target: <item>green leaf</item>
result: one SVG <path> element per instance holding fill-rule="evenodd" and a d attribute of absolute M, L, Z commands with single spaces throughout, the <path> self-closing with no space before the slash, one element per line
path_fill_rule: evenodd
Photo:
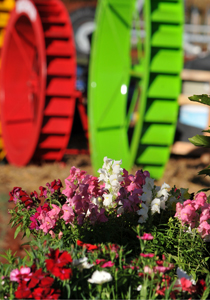
<path fill-rule="evenodd" d="M 204 192 L 206 192 L 210 190 L 210 188 L 202 188 L 204 189 L 200 189 L 197 193 Z"/>
<path fill-rule="evenodd" d="M 202 130 L 202 132 L 205 132 L 210 133 L 210 129 L 205 129 L 207 130 Z"/>
<path fill-rule="evenodd" d="M 21 225 L 19 225 L 16 230 L 14 234 L 14 238 L 15 240 L 18 234 L 21 230 Z"/>
<path fill-rule="evenodd" d="M 70 285 L 68 284 L 66 284 L 67 294 L 67 298 L 70 299 L 71 292 Z"/>
<path fill-rule="evenodd" d="M 189 141 L 196 146 L 207 147 L 207 148 L 210 147 L 210 137 L 201 135 L 197 135 L 191 138 L 189 138 Z"/>
<path fill-rule="evenodd" d="M 210 177 L 210 168 L 208 168 L 210 167 L 206 168 L 198 172 L 199 175 L 204 175 L 202 174 L 209 175 Z"/>
<path fill-rule="evenodd" d="M 7 261 L 8 259 L 8 257 L 6 255 L 0 254 L 0 257 L 2 257 L 6 259 Z"/>
<path fill-rule="evenodd" d="M 27 238 L 29 238 L 31 233 L 29 228 L 26 229 L 26 234 Z"/>
<path fill-rule="evenodd" d="M 210 98 L 207 94 L 204 94 L 200 95 L 194 95 L 190 97 L 188 97 L 189 100 L 203 104 L 209 105 L 210 107 Z"/>

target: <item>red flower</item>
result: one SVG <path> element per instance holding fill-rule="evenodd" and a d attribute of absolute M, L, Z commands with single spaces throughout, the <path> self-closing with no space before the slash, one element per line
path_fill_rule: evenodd
<path fill-rule="evenodd" d="M 19 195 L 20 200 L 24 203 L 25 207 L 30 206 L 34 205 L 33 204 L 33 201 L 26 192 L 21 189 L 19 193 L 20 197 Z"/>
<path fill-rule="evenodd" d="M 61 252 L 60 253 L 59 249 L 54 250 L 50 249 L 50 254 L 47 255 L 51 258 L 46 260 L 45 260 L 47 265 L 48 265 L 49 269 L 55 265 L 58 267 L 62 267 L 72 262 L 72 260 L 71 256 L 67 251 Z"/>
<path fill-rule="evenodd" d="M 51 272 L 54 276 L 58 277 L 62 280 L 70 279 L 70 278 L 72 275 L 72 270 L 69 268 L 63 268 L 65 267 L 72 262 L 72 260 L 71 256 L 67 251 L 61 252 L 60 253 L 59 249 L 54 250 L 50 249 L 50 254 L 47 255 L 51 258 L 45 260 L 47 270 Z"/>
<path fill-rule="evenodd" d="M 198 295 L 199 293 L 201 296 L 206 289 L 207 288 L 206 285 L 205 281 L 203 279 L 199 279 L 196 285 Z"/>
<path fill-rule="evenodd" d="M 60 192 L 60 188 L 62 188 L 63 187 L 61 182 L 59 178 L 57 181 L 55 180 L 51 182 L 51 188 L 55 190 L 59 190 Z"/>
<path fill-rule="evenodd" d="M 17 200 L 20 200 L 23 204 L 24 202 L 25 207 L 32 206 L 33 206 L 34 202 L 33 201 L 26 192 L 19 187 L 14 187 L 12 191 L 10 192 L 9 193 L 10 197 L 9 202 L 14 201 L 16 205 Z"/>
<path fill-rule="evenodd" d="M 77 241 L 77 245 L 79 246 L 83 246 L 84 244 L 82 241 L 78 240 Z"/>
<path fill-rule="evenodd" d="M 156 293 L 162 296 L 165 296 L 165 293 L 166 287 L 161 287 L 163 288 L 158 288 L 156 291 Z"/>
<path fill-rule="evenodd" d="M 47 288 L 51 287 L 54 282 L 54 279 L 51 277 L 46 277 L 42 279 L 39 284 L 40 287 Z"/>
<path fill-rule="evenodd" d="M 37 270 L 32 274 L 31 279 L 28 285 L 29 288 L 33 288 L 38 284 L 39 284 L 40 281 L 45 278 L 46 274 L 46 273 L 43 272 L 41 268 Z"/>
<path fill-rule="evenodd" d="M 70 279 L 73 274 L 72 269 L 70 268 L 64 268 L 54 267 L 51 271 L 53 275 L 61 279 L 62 280 L 66 280 Z"/>
<path fill-rule="evenodd" d="M 60 296 L 60 292 L 59 290 L 49 289 L 51 288 L 44 289 L 39 287 L 37 288 L 33 291 L 33 295 L 32 293 L 34 299 L 58 299 Z"/>
<path fill-rule="evenodd" d="M 82 241 L 77 240 L 77 244 L 78 246 L 82 246 L 86 248 L 88 252 L 89 251 L 96 250 L 98 249 L 98 246 L 82 242 Z"/>
<path fill-rule="evenodd" d="M 184 291 L 188 291 L 186 292 L 192 293 L 196 292 L 196 286 L 192 284 L 193 283 L 189 280 L 183 277 L 183 278 L 180 279 L 183 292 Z"/>
<path fill-rule="evenodd" d="M 21 282 L 18 286 L 17 291 L 15 293 L 15 297 L 18 299 L 25 299 L 32 298 L 31 291 L 29 287 L 28 287 L 26 282 L 22 281 L 24 282 Z"/>

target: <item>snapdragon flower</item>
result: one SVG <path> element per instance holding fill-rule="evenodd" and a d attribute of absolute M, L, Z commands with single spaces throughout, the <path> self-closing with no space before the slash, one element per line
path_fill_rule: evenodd
<path fill-rule="evenodd" d="M 138 221 L 138 223 L 145 223 L 148 218 L 148 207 L 143 203 L 141 203 L 141 209 L 137 211 L 137 214 L 141 216 L 140 217 Z"/>
<path fill-rule="evenodd" d="M 118 193 L 121 187 L 121 184 L 120 184 L 123 180 L 122 174 L 123 170 L 120 166 L 122 162 L 122 160 L 117 161 L 104 157 L 104 163 L 101 170 L 100 168 L 98 171 L 99 175 L 100 173 L 99 180 L 100 181 L 104 183 L 104 188 L 110 193 L 105 193 L 102 195 L 104 199 L 103 204 L 104 207 L 113 207 L 114 203 L 114 200 L 118 197 Z"/>
<path fill-rule="evenodd" d="M 145 182 L 145 184 L 143 186 L 143 193 L 140 198 L 143 202 L 145 202 L 147 206 L 149 206 L 152 200 L 153 195 L 154 183 L 154 179 L 150 178 L 151 177 L 146 177 Z"/>
<path fill-rule="evenodd" d="M 151 211 L 153 215 L 156 211 L 157 212 L 160 213 L 160 199 L 159 198 L 155 198 L 151 203 Z"/>

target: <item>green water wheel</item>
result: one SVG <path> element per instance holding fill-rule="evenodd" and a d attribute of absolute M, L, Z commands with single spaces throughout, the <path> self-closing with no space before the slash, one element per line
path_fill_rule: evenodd
<path fill-rule="evenodd" d="M 169 157 L 170 147 L 173 142 L 178 112 L 178 106 L 177 99 L 181 89 L 180 72 L 182 68 L 183 55 L 182 50 L 183 22 L 183 0 L 149 0 L 142 2 L 143 11 L 139 14 L 136 1 L 132 0 L 100 0 L 98 3 L 96 19 L 96 29 L 92 41 L 89 78 L 88 108 L 90 148 L 93 167 L 97 171 L 102 165 L 104 155 L 116 160 L 122 159 L 123 167 L 130 170 L 135 162 L 150 172 L 152 177 L 158 179 L 163 175 L 165 165 Z"/>

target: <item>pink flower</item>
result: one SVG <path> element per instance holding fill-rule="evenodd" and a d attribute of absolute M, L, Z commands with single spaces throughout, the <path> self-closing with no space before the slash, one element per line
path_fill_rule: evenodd
<path fill-rule="evenodd" d="M 207 209 L 204 209 L 201 214 L 200 217 L 200 223 L 205 222 L 203 221 L 208 221 L 210 218 L 210 211 L 207 207 Z"/>
<path fill-rule="evenodd" d="M 52 204 L 53 209 L 50 210 L 47 214 L 49 217 L 57 220 L 60 212 L 62 210 L 56 205 Z"/>
<path fill-rule="evenodd" d="M 58 235 L 58 239 L 61 239 L 63 235 L 63 232 L 60 231 Z"/>
<path fill-rule="evenodd" d="M 207 221 L 205 221 L 201 223 L 200 224 L 198 228 L 198 232 L 199 231 L 202 237 L 203 238 L 208 235 L 210 234 L 210 223 L 209 225 Z"/>
<path fill-rule="evenodd" d="M 149 233 L 144 233 L 142 237 L 140 237 L 140 239 L 145 240 L 152 240 L 154 237 Z"/>
<path fill-rule="evenodd" d="M 156 272 L 164 273 L 172 268 L 169 267 L 159 266 L 155 266 L 154 269 L 155 273 Z"/>
<path fill-rule="evenodd" d="M 190 228 L 195 228 L 197 221 L 198 223 L 199 216 L 193 204 L 194 203 L 190 203 L 186 205 L 185 205 L 181 211 L 181 218 L 182 224 L 188 224 L 192 227 Z M 187 199 L 186 203 L 188 201 Z"/>
<path fill-rule="evenodd" d="M 39 228 L 43 230 L 44 233 L 48 233 L 50 229 L 54 227 L 56 222 L 55 220 L 50 218 L 51 217 L 46 216 L 45 220 L 44 218 L 44 223 L 42 225 L 41 224 Z"/>
<path fill-rule="evenodd" d="M 153 271 L 150 267 L 146 266 L 144 268 L 144 273 L 152 274 L 153 272 Z"/>
<path fill-rule="evenodd" d="M 74 221 L 74 216 L 75 218 L 74 212 L 72 208 L 72 207 L 67 204 L 64 204 L 62 207 L 63 214 L 61 218 L 63 218 L 66 222 L 66 224 L 71 223 Z"/>
<path fill-rule="evenodd" d="M 145 258 L 150 258 L 154 257 L 155 254 L 151 253 L 146 254 L 142 253 L 140 253 L 140 257 L 141 256 Z"/>
<path fill-rule="evenodd" d="M 21 267 L 20 270 L 16 269 L 12 270 L 10 274 L 10 280 L 13 281 L 20 282 L 25 281 L 29 281 L 30 279 L 31 274 L 32 276 L 31 269 L 28 267 Z"/>
<path fill-rule="evenodd" d="M 55 233 L 51 230 L 50 229 L 49 233 L 54 240 L 55 237 Z"/>
<path fill-rule="evenodd" d="M 175 217 L 177 217 L 181 222 L 181 211 L 183 207 L 183 205 L 179 202 L 177 203 L 176 204 L 176 212 Z"/>
<path fill-rule="evenodd" d="M 207 201 L 207 197 L 205 193 L 203 192 L 201 192 L 195 196 L 195 205 L 196 209 L 202 208 L 206 203 Z"/>

